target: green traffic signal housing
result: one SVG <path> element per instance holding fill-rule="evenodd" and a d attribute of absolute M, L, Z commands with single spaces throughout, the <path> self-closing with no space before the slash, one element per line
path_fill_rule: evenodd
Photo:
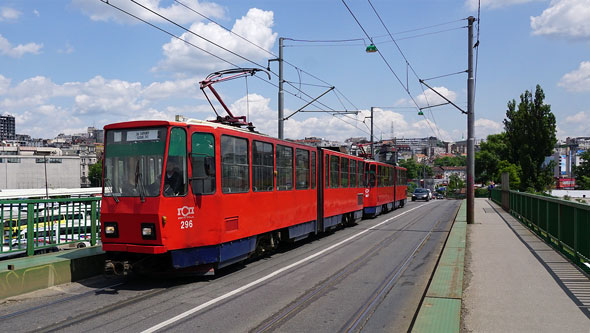
<path fill-rule="evenodd" d="M 373 44 L 372 43 L 366 47 L 366 52 L 368 53 L 372 53 L 377 52 L 377 47 Z"/>

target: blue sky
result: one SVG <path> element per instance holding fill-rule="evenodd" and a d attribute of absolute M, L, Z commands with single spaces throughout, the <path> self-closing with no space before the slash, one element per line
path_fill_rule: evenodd
<path fill-rule="evenodd" d="M 316 136 L 339 141 L 352 136 L 368 136 L 368 111 L 371 106 L 380 106 L 375 115 L 375 134 L 377 138 L 438 136 L 444 140 L 459 140 L 466 135 L 466 117 L 451 106 L 437 107 L 420 117 L 412 106 L 441 103 L 431 90 L 420 86 L 415 75 L 409 71 L 409 96 L 405 90 L 407 66 L 403 55 L 421 79 L 462 71 L 467 68 L 467 41 L 466 16 L 477 16 L 477 1 L 421 0 L 406 1 L 346 0 L 347 4 L 402 82 L 398 81 L 378 54 L 364 52 L 369 41 L 341 0 L 301 1 L 214 1 L 178 0 L 183 4 L 232 30 L 233 34 L 171 0 L 135 0 L 182 26 L 254 62 L 244 61 L 160 18 L 129 0 L 110 0 L 109 2 L 222 58 L 243 67 L 265 66 L 278 50 L 278 37 L 308 40 L 365 39 L 344 43 L 314 43 L 285 40 L 285 60 L 305 72 L 285 64 L 287 93 L 285 100 L 286 116 L 306 104 L 306 94 L 314 97 L 326 90 L 326 82 L 338 89 L 305 110 L 360 110 L 358 114 L 332 116 L 333 112 L 297 114 L 285 122 L 285 136 L 291 138 Z M 214 114 L 198 87 L 198 82 L 211 72 L 233 67 L 97 0 L 0 0 L 0 112 L 15 115 L 17 132 L 50 139 L 59 133 L 84 132 L 86 127 L 136 119 L 173 119 L 175 114 L 201 119 L 211 118 Z M 590 0 L 482 0 L 481 6 L 480 46 L 478 61 L 476 107 L 476 138 L 501 131 L 507 102 L 540 83 L 557 119 L 559 137 L 590 136 L 590 108 L 586 102 L 590 86 Z M 242 79 L 215 85 L 235 114 L 247 116 L 262 133 L 277 134 L 277 77 L 273 75 L 270 81 L 260 74 L 258 78 Z M 462 107 L 466 107 L 466 74 L 461 74 L 427 82 Z M 370 5 L 375 7 L 404 54 L 398 51 Z M 271 70 L 278 72 L 277 63 L 271 63 Z M 257 46 L 245 42 L 235 34 L 246 38 Z"/>

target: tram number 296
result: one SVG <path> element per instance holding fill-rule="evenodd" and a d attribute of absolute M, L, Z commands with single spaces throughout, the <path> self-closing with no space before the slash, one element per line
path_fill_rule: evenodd
<path fill-rule="evenodd" d="M 191 220 L 187 220 L 185 221 L 181 221 L 181 229 L 188 229 L 193 227 L 193 221 Z"/>

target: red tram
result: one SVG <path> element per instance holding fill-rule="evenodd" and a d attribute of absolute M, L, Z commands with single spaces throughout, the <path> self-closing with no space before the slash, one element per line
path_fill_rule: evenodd
<path fill-rule="evenodd" d="M 159 121 L 134 121 L 105 126 L 104 190 L 101 211 L 101 229 L 102 245 L 108 256 L 107 267 L 119 273 L 133 267 L 154 269 L 154 265 L 166 265 L 178 269 L 198 266 L 208 271 L 243 260 L 253 253 L 275 247 L 281 241 L 294 241 L 338 226 L 360 220 L 363 214 L 378 214 L 377 207 L 384 207 L 388 210 L 405 203 L 405 186 L 401 186 L 403 169 L 322 148 L 317 148 L 277 139 L 235 127 L 204 121 L 177 122 Z"/>
<path fill-rule="evenodd" d="M 327 149 L 312 147 L 269 137 L 255 132 L 244 116 L 234 117 L 212 85 L 216 83 L 254 74 L 260 69 L 231 69 L 210 74 L 200 85 L 202 90 L 209 89 L 228 114 L 213 121 L 170 122 L 166 121 L 137 121 L 105 125 L 105 155 L 103 171 L 104 184 L 101 211 L 101 235 L 103 247 L 107 254 L 106 270 L 124 274 L 129 269 L 143 270 L 194 269 L 207 273 L 245 259 L 254 253 L 274 248 L 280 241 L 294 241 L 360 220 L 363 215 L 377 215 L 383 206 L 387 210 L 405 204 L 405 185 L 398 193 L 394 179 L 394 167 Z M 367 205 L 376 209 L 367 214 Z M 397 169 L 400 176 L 406 169 Z"/>

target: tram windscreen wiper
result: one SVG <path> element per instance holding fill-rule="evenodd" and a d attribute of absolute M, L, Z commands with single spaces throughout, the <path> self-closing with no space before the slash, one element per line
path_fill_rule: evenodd
<path fill-rule="evenodd" d="M 138 161 L 136 166 L 135 179 L 135 187 L 139 194 L 141 202 L 145 202 L 145 188 L 143 187 L 142 178 L 142 174 L 140 171 L 140 162 Z"/>
<path fill-rule="evenodd" d="M 109 178 L 105 178 L 104 181 L 104 185 L 108 187 L 110 191 L 111 195 L 116 203 L 119 203 L 119 199 L 118 198 L 115 194 L 114 192 L 112 183 L 110 179 Z"/>

